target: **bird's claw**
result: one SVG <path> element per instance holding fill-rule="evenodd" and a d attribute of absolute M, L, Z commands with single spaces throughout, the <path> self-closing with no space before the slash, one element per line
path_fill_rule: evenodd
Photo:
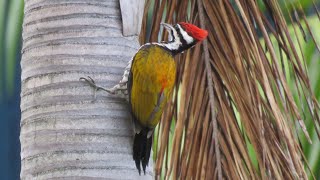
<path fill-rule="evenodd" d="M 96 92 L 99 90 L 103 90 L 107 92 L 112 94 L 114 92 L 112 92 L 108 89 L 102 88 L 104 87 L 97 86 L 94 80 L 89 76 L 86 76 L 89 78 L 82 77 L 81 76 L 79 80 L 81 80 L 79 81 L 83 80 L 87 83 L 92 87 L 93 87 L 95 91 L 94 92 L 94 99 L 96 99 Z"/>
<path fill-rule="evenodd" d="M 81 80 L 79 81 L 83 80 L 88 83 L 88 84 L 96 89 L 99 87 L 96 85 L 94 80 L 89 76 L 86 76 L 89 78 L 82 77 L 81 76 L 79 80 Z"/>

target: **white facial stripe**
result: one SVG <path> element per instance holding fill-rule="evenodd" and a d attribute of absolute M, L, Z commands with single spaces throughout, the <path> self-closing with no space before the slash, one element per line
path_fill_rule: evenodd
<path fill-rule="evenodd" d="M 182 44 L 180 40 L 179 36 L 177 32 L 173 27 L 172 29 L 171 29 L 173 33 L 172 36 L 174 36 L 174 38 L 175 38 L 173 42 L 167 43 L 162 45 L 164 46 L 170 50 L 178 50 L 181 44 Z"/>
<path fill-rule="evenodd" d="M 173 36 L 175 37 L 175 41 L 179 43 L 177 44 L 181 44 L 180 38 L 176 30 L 174 28 L 172 29 L 173 31 Z"/>
<path fill-rule="evenodd" d="M 177 25 L 178 27 L 184 40 L 186 40 L 187 44 L 192 44 L 190 43 L 194 42 L 194 38 L 193 38 L 190 36 L 189 36 L 187 32 L 182 29 L 184 28 L 180 28 L 182 27 L 178 24 Z"/>

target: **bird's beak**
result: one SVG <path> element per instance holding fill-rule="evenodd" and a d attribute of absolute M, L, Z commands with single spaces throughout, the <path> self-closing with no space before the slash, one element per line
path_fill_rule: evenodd
<path fill-rule="evenodd" d="M 165 23 L 160 23 L 160 25 L 164 27 L 167 31 L 169 35 L 168 38 L 168 40 L 169 42 L 173 40 L 173 36 L 172 32 L 175 31 L 174 27 L 172 25 Z"/>
<path fill-rule="evenodd" d="M 167 28 L 165 29 L 169 32 L 173 29 L 174 29 L 172 25 L 165 23 L 160 23 L 160 25 L 161 25 L 165 28 Z"/>

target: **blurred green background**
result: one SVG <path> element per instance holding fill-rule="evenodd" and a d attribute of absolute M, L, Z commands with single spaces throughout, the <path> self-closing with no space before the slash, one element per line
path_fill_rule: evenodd
<path fill-rule="evenodd" d="M 19 141 L 20 121 L 20 88 L 21 84 L 20 75 L 21 74 L 20 61 L 21 56 L 20 54 L 22 41 L 21 37 L 23 13 L 23 0 L 0 0 L 0 86 L 0 163 L 0 179 L 19 179 L 20 169 L 20 145 Z M 305 56 L 312 87 L 319 102 L 320 100 L 320 54 L 307 32 L 307 41 L 302 44 L 302 50 Z M 320 144 L 309 117 L 305 117 L 308 130 L 313 141 L 312 145 L 308 143 L 299 131 L 298 135 L 301 140 L 305 155 L 308 160 L 313 171 L 318 179 L 320 178 Z M 298 1 L 290 0 L 290 2 L 300 2 L 307 15 L 308 22 L 311 28 L 317 42 L 320 46 L 320 22 L 312 5 L 312 0 L 302 0 Z M 283 2 L 282 5 L 285 14 L 292 13 L 291 9 L 288 12 Z M 300 104 L 300 108 L 304 107 L 306 109 L 306 104 Z M 316 0 L 318 4 L 318 9 L 320 9 L 319 0 Z M 292 36 L 294 37 L 293 28 L 291 27 Z M 294 84 L 291 84 L 292 89 L 294 89 Z M 306 30 L 304 23 L 301 24 Z M 303 41 L 301 37 L 296 37 Z"/>
<path fill-rule="evenodd" d="M 9 180 L 19 179 L 20 169 L 20 145 L 19 141 L 20 121 L 20 76 L 21 72 L 20 65 L 21 36 L 23 13 L 23 0 L 0 0 L 0 74 L 0 146 L 0 179 L 2 180 L 11 179 Z"/>

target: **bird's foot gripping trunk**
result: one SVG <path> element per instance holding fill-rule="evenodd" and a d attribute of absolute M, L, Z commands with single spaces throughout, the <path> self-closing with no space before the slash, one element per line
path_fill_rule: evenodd
<path fill-rule="evenodd" d="M 133 158 L 136 164 L 136 166 L 139 172 L 140 175 L 141 173 L 141 165 L 139 164 L 142 164 L 142 167 L 145 175 L 146 167 L 147 166 L 149 161 L 152 144 L 152 136 L 148 137 L 148 129 L 142 129 L 139 134 L 136 133 L 134 138 L 133 151 Z"/>

